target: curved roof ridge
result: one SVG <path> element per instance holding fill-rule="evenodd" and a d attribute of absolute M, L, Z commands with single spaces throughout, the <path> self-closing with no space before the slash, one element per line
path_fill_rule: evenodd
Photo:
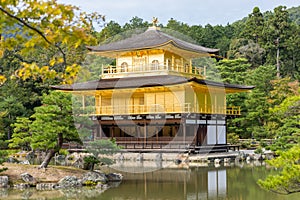
<path fill-rule="evenodd" d="M 215 53 L 219 51 L 219 49 L 215 49 L 206 47 L 196 44 L 185 41 L 175 37 L 167 34 L 163 32 L 158 30 L 160 34 L 165 36 L 174 42 L 180 47 L 185 47 L 191 50 L 199 50 L 203 52 L 211 53 Z"/>
<path fill-rule="evenodd" d="M 106 79 L 102 79 L 91 81 L 81 83 L 77 83 L 69 85 L 59 85 L 51 86 L 52 89 L 71 91 L 94 90 L 116 89 L 133 88 L 147 87 L 160 86 L 165 86 L 181 84 L 189 82 L 194 82 L 203 85 L 232 89 L 238 89 L 246 91 L 250 90 L 254 88 L 254 86 L 247 86 L 234 84 L 230 84 L 221 82 L 217 82 L 209 80 L 199 79 L 195 77 L 190 78 L 172 75 L 162 75 L 158 76 L 154 76 L 134 77 L 122 78 Z"/>
<path fill-rule="evenodd" d="M 92 51 L 100 52 L 109 51 L 139 50 L 156 47 L 171 43 L 178 48 L 179 48 L 200 53 L 216 53 L 220 50 L 219 49 L 215 49 L 204 47 L 200 45 L 193 44 L 177 38 L 169 35 L 159 30 L 149 28 L 144 32 L 140 34 L 134 35 L 128 38 L 118 41 L 98 46 L 87 46 L 88 49 Z"/>

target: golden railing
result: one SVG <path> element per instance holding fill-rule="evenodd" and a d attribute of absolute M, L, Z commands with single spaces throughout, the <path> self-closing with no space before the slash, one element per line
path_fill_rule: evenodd
<path fill-rule="evenodd" d="M 166 64 L 158 64 L 138 65 L 129 65 L 124 67 L 120 66 L 112 66 L 110 65 L 106 66 L 102 65 L 102 71 L 101 75 L 103 78 L 112 77 L 123 75 L 125 76 L 131 74 L 137 74 L 135 75 L 147 73 L 153 72 L 151 73 L 168 72 L 179 73 L 185 75 L 192 75 L 198 77 L 205 78 L 206 74 L 206 67 L 196 67 L 189 65 L 184 66 L 178 64 L 171 66 L 169 64 L 165 63 Z"/>
<path fill-rule="evenodd" d="M 86 111 L 85 114 L 98 115 L 127 115 L 150 114 L 159 114 L 164 113 L 162 114 L 183 113 L 191 113 L 212 114 L 235 115 L 241 115 L 240 107 L 236 106 L 228 107 L 204 105 L 197 107 L 192 106 L 189 102 L 184 104 L 176 104 L 167 106 L 163 106 L 159 104 L 145 105 L 133 105 L 111 106 L 92 106 L 82 109 Z"/>
<path fill-rule="evenodd" d="M 233 106 L 231 107 L 227 107 L 226 112 L 227 115 L 241 115 L 241 111 L 239 106 Z"/>

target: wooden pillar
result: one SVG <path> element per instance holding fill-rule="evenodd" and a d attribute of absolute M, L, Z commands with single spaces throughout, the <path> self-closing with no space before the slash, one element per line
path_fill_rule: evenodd
<path fill-rule="evenodd" d="M 102 139 L 102 133 L 103 133 L 102 129 L 102 125 L 100 123 L 98 126 L 99 138 Z"/>
<path fill-rule="evenodd" d="M 131 71 L 129 72 L 134 72 L 135 70 L 134 56 L 133 52 L 131 55 Z"/>
<path fill-rule="evenodd" d="M 176 124 L 174 124 L 173 126 L 172 124 L 172 129 L 170 137 L 172 137 L 176 135 Z"/>
<path fill-rule="evenodd" d="M 215 103 L 214 108 L 215 106 L 214 114 L 215 114 L 219 113 L 218 108 L 217 99 L 217 95 L 215 92 L 214 97 L 214 105 Z"/>
<path fill-rule="evenodd" d="M 100 138 L 100 135 L 99 124 L 97 124 L 94 132 L 94 140 Z"/>
<path fill-rule="evenodd" d="M 171 64 L 172 70 L 174 70 L 175 60 L 175 58 L 172 54 L 172 60 Z"/>
<path fill-rule="evenodd" d="M 169 70 L 169 61 L 170 60 L 166 59 L 166 64 L 165 69 Z"/>
<path fill-rule="evenodd" d="M 156 138 L 157 144 L 159 139 L 158 133 L 159 131 L 158 125 L 156 125 Z"/>
<path fill-rule="evenodd" d="M 135 125 L 135 131 L 136 135 L 134 135 L 138 137 L 136 138 L 140 138 L 140 134 L 139 125 L 137 125 L 139 124 Z"/>
<path fill-rule="evenodd" d="M 194 91 L 193 98 L 194 96 L 193 101 L 192 112 L 198 113 L 199 111 L 199 104 L 197 98 L 197 93 L 195 92 Z"/>
<path fill-rule="evenodd" d="M 111 137 L 113 140 L 114 136 L 114 125 L 112 125 L 111 130 Z"/>
<path fill-rule="evenodd" d="M 179 71 L 184 72 L 185 72 L 185 68 L 183 58 L 181 58 L 181 70 Z"/>
<path fill-rule="evenodd" d="M 145 121 L 144 126 L 144 145 L 148 144 L 147 143 L 147 125 Z"/>
<path fill-rule="evenodd" d="M 180 128 L 181 127 L 175 126 L 175 135 L 174 135 L 175 137 L 178 133 L 179 135 Z"/>
<path fill-rule="evenodd" d="M 194 129 L 193 127 L 194 137 L 193 141 L 195 142 L 192 142 L 196 145 L 197 145 L 198 139 L 198 133 L 197 135 L 199 124 L 198 126 L 197 121 L 196 119 L 196 124 L 193 125 Z"/>

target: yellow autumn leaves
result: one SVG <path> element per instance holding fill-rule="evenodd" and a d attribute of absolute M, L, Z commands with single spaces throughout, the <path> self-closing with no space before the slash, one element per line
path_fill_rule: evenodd
<path fill-rule="evenodd" d="M 61 79 L 63 84 L 70 84 L 74 82 L 80 69 L 80 66 L 76 64 L 70 65 L 72 66 L 67 66 L 64 72 L 58 72 L 53 69 L 50 69 L 49 66 L 44 66 L 40 67 L 35 63 L 28 64 L 26 63 L 22 63 L 22 68 L 14 72 L 16 73 L 9 78 L 13 79 L 18 78 L 25 80 L 29 78 L 31 78 L 35 80 L 39 79 L 43 81 L 50 79 L 54 79 L 56 78 Z M 1 75 L 0 77 L 0 84 L 1 82 Z M 4 81 L 6 80 L 4 76 Z"/>
<path fill-rule="evenodd" d="M 0 40 L 0 58 L 5 50 L 14 51 L 23 58 L 22 66 L 11 76 L 14 78 L 20 78 L 24 80 L 29 78 L 53 79 L 61 80 L 62 83 L 70 83 L 75 79 L 76 75 L 80 69 L 79 63 L 81 63 L 85 53 L 84 45 L 93 45 L 97 43 L 93 33 L 95 21 L 99 22 L 104 20 L 104 16 L 94 13 L 89 13 L 81 12 L 78 7 L 71 5 L 60 4 L 55 0 L 46 0 L 42 1 L 38 0 L 1 0 L 0 9 L 0 34 L 5 36 Z M 0 83 L 5 82 L 6 78 L 0 74 Z M 38 60 L 40 57 L 47 58 L 42 61 Z M 26 61 L 31 60 L 31 62 Z"/>

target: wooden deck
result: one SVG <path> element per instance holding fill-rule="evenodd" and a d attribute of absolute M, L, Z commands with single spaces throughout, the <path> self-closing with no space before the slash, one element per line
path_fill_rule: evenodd
<path fill-rule="evenodd" d="M 141 152 L 147 152 L 155 150 L 155 151 L 170 152 L 183 152 L 196 154 L 203 153 L 227 152 L 230 150 L 235 151 L 239 151 L 239 145 L 207 145 L 199 146 L 187 144 L 180 142 L 173 141 L 169 143 L 168 143 L 164 141 L 147 141 L 147 143 L 143 143 L 136 141 L 130 141 L 132 142 L 125 141 L 121 141 L 123 142 L 118 142 L 118 145 L 122 147 L 124 150 L 136 152 L 140 151 Z"/>

